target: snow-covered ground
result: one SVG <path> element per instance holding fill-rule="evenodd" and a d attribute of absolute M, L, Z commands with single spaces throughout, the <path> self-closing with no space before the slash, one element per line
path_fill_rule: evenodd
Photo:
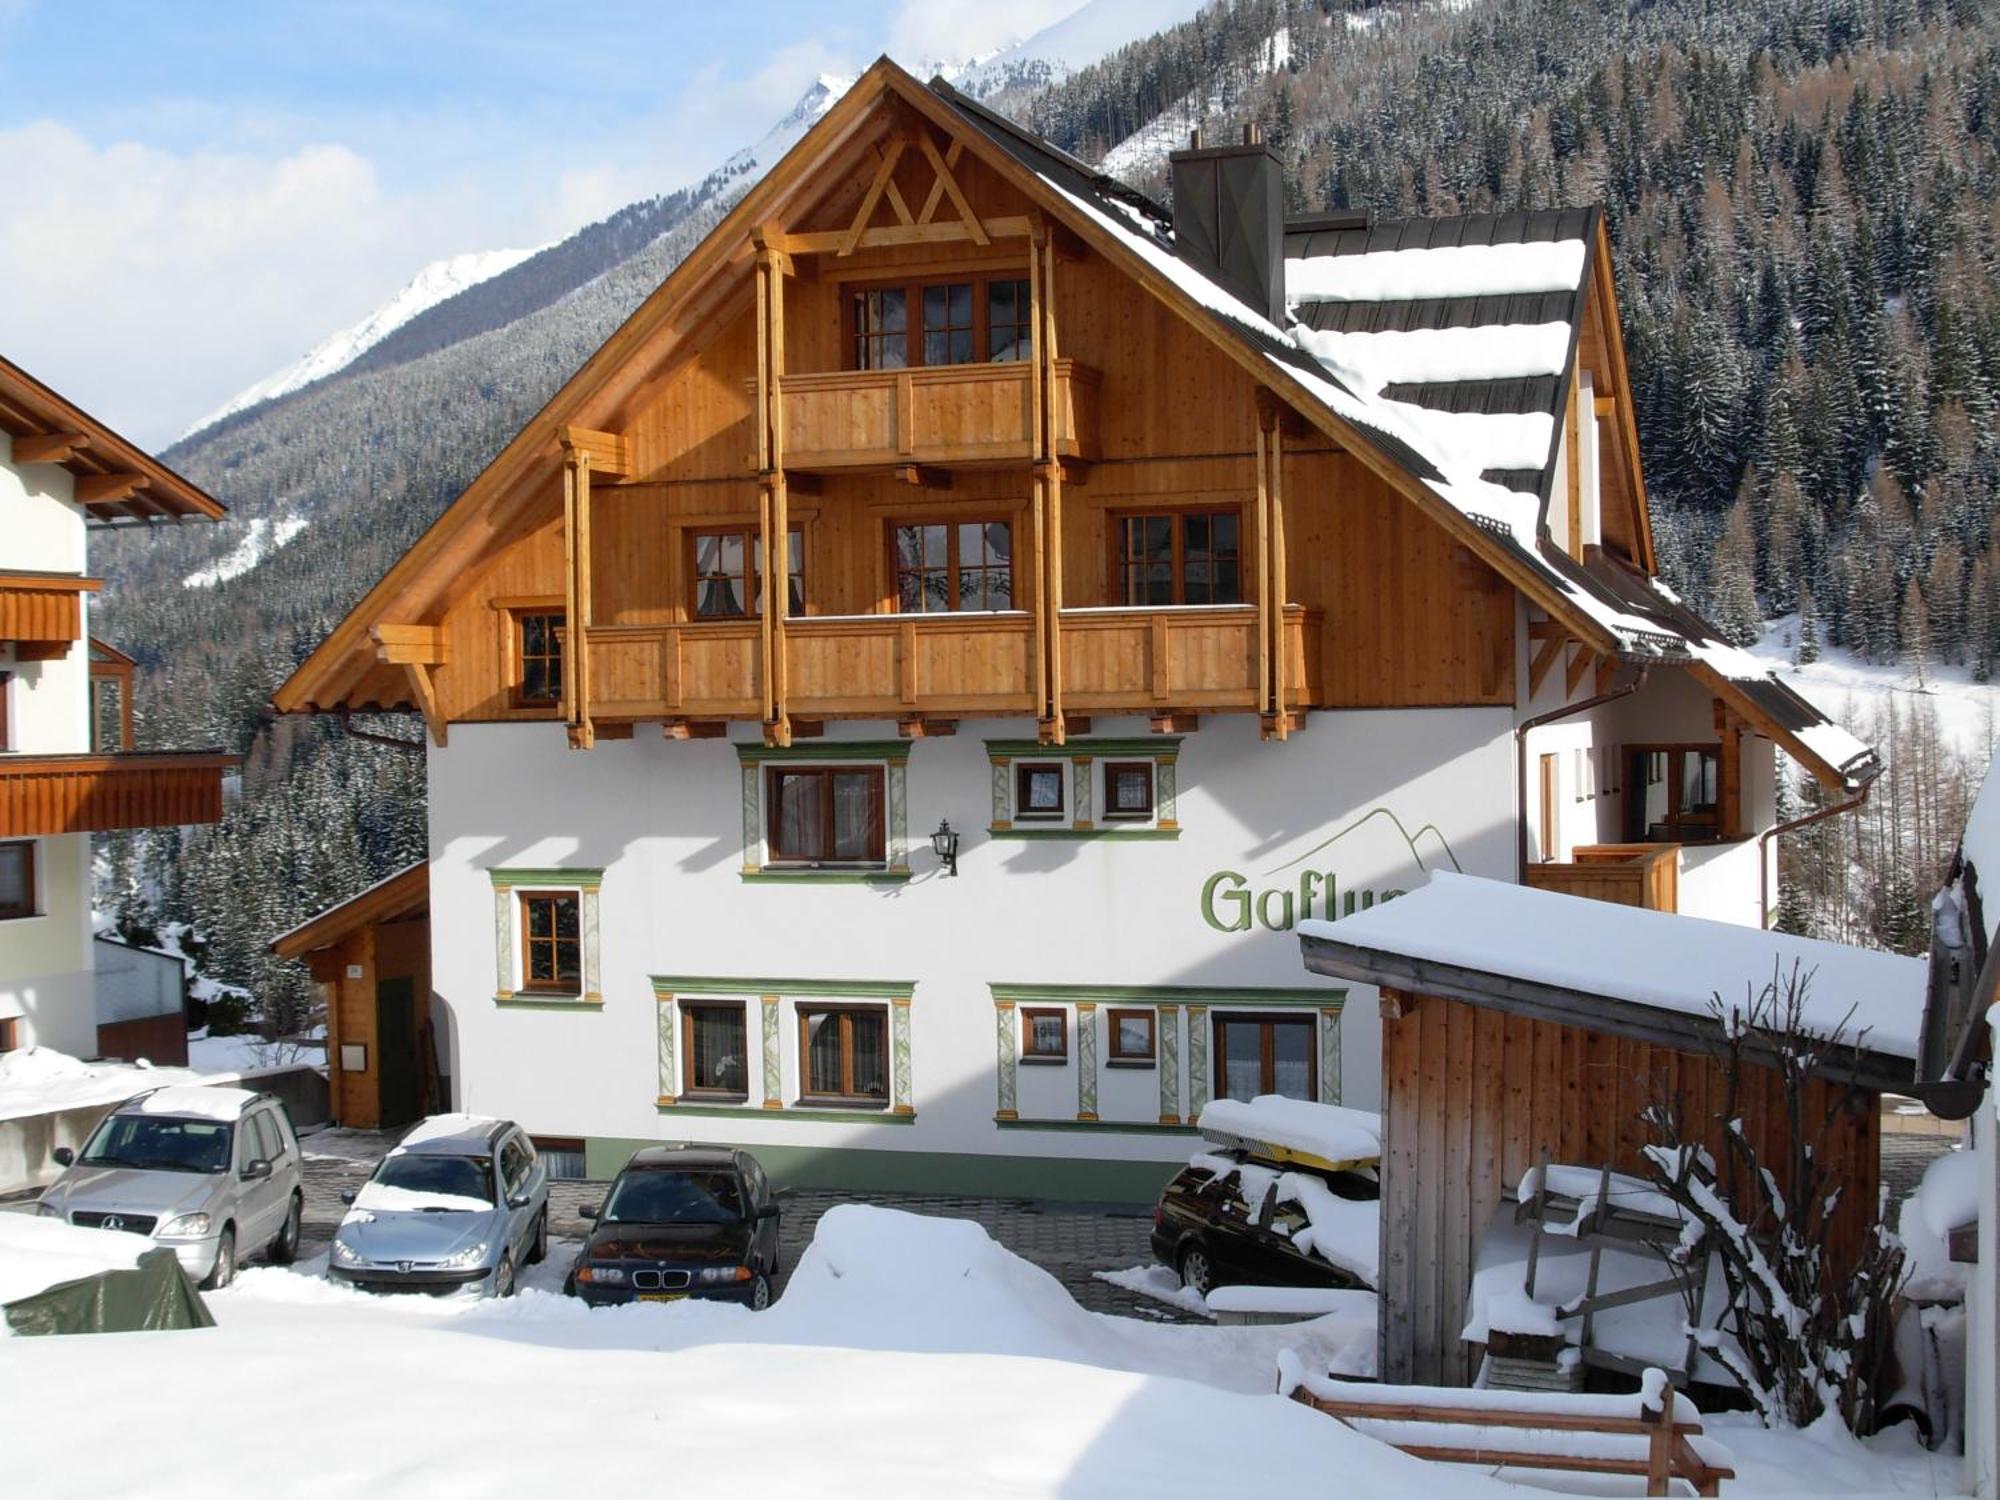
<path fill-rule="evenodd" d="M 283 516 L 275 520 L 265 517 L 252 518 L 247 524 L 234 548 L 216 561 L 185 576 L 182 581 L 186 588 L 210 587 L 245 574 L 265 557 L 283 547 L 307 526 L 307 519 L 301 516 Z"/>
<path fill-rule="evenodd" d="M 251 1269 L 207 1301 L 219 1325 L 209 1330 L 0 1341 L 0 1435 L 8 1492 L 39 1497 L 437 1497 L 542 1496 L 591 1489 L 893 1497 L 1291 1495 L 1336 1488 L 1343 1497 L 1518 1500 L 1521 1492 L 1465 1467 L 1425 1465 L 1274 1393 L 1279 1349 L 1297 1348 L 1307 1366 L 1327 1355 L 1320 1324 L 1230 1328 L 1155 1325 L 1082 1311 L 1052 1278 L 1001 1249 L 977 1225 L 849 1205 L 827 1213 L 784 1298 L 769 1312 L 693 1302 L 592 1311 L 555 1293 L 571 1247 L 559 1244 L 514 1300 L 479 1304 L 369 1298 L 318 1279 L 319 1264 Z M 1729 1494 L 1955 1494 L 1959 1467 L 1893 1435 L 1862 1446 L 1836 1432 L 1767 1434 L 1733 1418 L 1709 1421 L 1741 1475 Z M 309 1444 L 300 1439 L 310 1412 L 338 1414 Z M 119 1441 L 102 1441 L 110 1413 Z"/>
<path fill-rule="evenodd" d="M 1867 663 L 1841 648 L 1822 645 L 1819 660 L 1802 666 L 1792 664 L 1798 636 L 1797 616 L 1785 616 L 1769 621 L 1751 653 L 1823 712 L 1865 736 L 1872 718 L 1892 705 L 1903 715 L 1918 707 L 1935 711 L 1942 736 L 1957 750 L 1982 765 L 2000 738 L 2000 684 L 1974 682 L 1966 667 L 1927 665 L 1921 677 L 1908 665 Z"/>

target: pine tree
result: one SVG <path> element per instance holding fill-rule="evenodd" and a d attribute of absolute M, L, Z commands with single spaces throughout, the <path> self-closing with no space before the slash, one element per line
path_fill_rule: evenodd
<path fill-rule="evenodd" d="M 1793 660 L 1795 665 L 1807 665 L 1819 659 L 1821 652 L 1820 628 L 1811 589 L 1802 586 L 1799 591 L 1798 635 Z"/>

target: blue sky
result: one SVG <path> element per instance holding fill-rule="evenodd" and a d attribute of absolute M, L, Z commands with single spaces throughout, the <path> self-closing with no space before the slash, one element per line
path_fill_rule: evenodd
<path fill-rule="evenodd" d="M 427 261 L 463 251 L 544 244 L 633 200 L 689 182 L 765 131 L 819 74 L 851 74 L 884 50 L 908 62 L 989 52 L 1073 10 L 1081 0 L 888 0 L 528 4 L 523 0 L 328 0 L 0 0 L 0 179 L 16 186 L 0 203 L 0 351 L 141 442 L 162 445 L 220 402 L 384 301 Z"/>

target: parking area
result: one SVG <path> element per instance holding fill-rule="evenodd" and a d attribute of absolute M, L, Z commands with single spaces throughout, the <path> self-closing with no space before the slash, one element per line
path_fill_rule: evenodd
<path fill-rule="evenodd" d="M 819 1216 L 839 1202 L 863 1202 L 932 1216 L 968 1219 L 981 1224 L 998 1242 L 1055 1276 L 1085 1308 L 1160 1321 L 1189 1321 L 1176 1309 L 1096 1279 L 1093 1273 L 1150 1262 L 1151 1209 L 1130 1205 L 1101 1205 L 929 1195 L 855 1194 L 805 1190 L 781 1191 L 781 1267 L 779 1293 L 812 1237 Z M 301 1245 L 306 1256 L 323 1252 L 344 1210 L 340 1194 L 360 1187 L 389 1138 L 373 1140 L 362 1132 L 342 1131 L 334 1139 L 306 1136 L 306 1204 Z M 562 1181 L 551 1186 L 551 1232 L 557 1239 L 580 1239 L 586 1225 L 577 1208 L 602 1199 L 607 1183 Z M 553 1254 L 566 1258 L 570 1247 L 558 1247 Z"/>

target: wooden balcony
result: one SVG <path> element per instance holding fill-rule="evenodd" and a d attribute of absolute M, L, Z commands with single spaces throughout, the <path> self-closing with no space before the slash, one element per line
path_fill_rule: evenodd
<path fill-rule="evenodd" d="M 14 643 L 16 660 L 43 660 L 62 657 L 83 635 L 82 593 L 99 590 L 102 580 L 72 575 L 12 571 L 0 573 L 0 642 Z"/>
<path fill-rule="evenodd" d="M 892 467 L 905 464 L 963 465 L 1029 461 L 1033 455 L 1033 367 L 1027 361 L 885 370 L 787 374 L 780 381 L 785 467 L 809 471 Z M 1065 358 L 1054 362 L 1053 390 L 1057 456 L 1089 460 L 1096 456 L 1098 374 Z"/>
<path fill-rule="evenodd" d="M 239 765 L 239 757 L 211 752 L 0 755 L 0 838 L 216 823 L 222 814 L 222 773 Z"/>
<path fill-rule="evenodd" d="M 1063 704 L 1070 711 L 1148 713 L 1169 709 L 1254 710 L 1259 709 L 1259 611 L 1255 604 L 1174 608 L 1111 608 L 1062 611 L 1060 623 Z M 1320 701 L 1318 613 L 1294 604 L 1284 609 L 1285 677 L 1288 704 L 1295 707 Z"/>
<path fill-rule="evenodd" d="M 988 613 L 896 614 L 790 618 L 786 623 L 785 708 L 802 719 L 991 716 L 1034 716 L 1039 710 L 1034 616 L 1025 610 Z M 1256 606 L 1066 610 L 1060 615 L 1065 707 L 1080 712 L 1255 711 L 1259 708 Z M 588 632 L 591 717 L 601 721 L 757 719 L 763 700 L 761 629 L 756 619 L 592 628 Z M 1285 609 L 1288 698 L 1295 706 L 1316 702 L 1319 689 L 1317 613 L 1295 605 Z"/>
<path fill-rule="evenodd" d="M 1676 912 L 1680 845 L 1647 843 L 1577 846 L 1571 862 L 1534 863 L 1527 867 L 1527 883 L 1530 887 L 1666 912 Z"/>

